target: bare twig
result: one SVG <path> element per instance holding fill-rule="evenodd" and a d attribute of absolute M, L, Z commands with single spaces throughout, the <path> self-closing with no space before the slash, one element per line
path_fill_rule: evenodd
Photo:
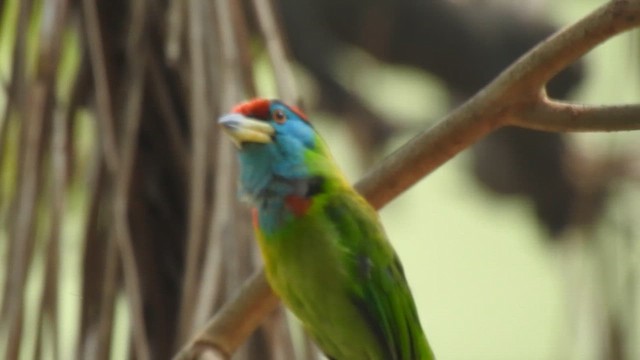
<path fill-rule="evenodd" d="M 182 47 L 182 39 L 184 35 L 184 23 L 187 3 L 185 1 L 175 0 L 171 0 L 167 12 L 167 33 L 164 52 L 168 63 L 172 64 L 176 64 L 181 55 Z"/>
<path fill-rule="evenodd" d="M 12 71 L 9 85 L 7 102 L 0 130 L 0 159 L 0 167 L 4 168 L 4 162 L 6 154 L 8 132 L 11 119 L 11 113 L 18 110 L 22 105 L 25 89 L 27 85 L 26 74 L 26 52 L 27 44 L 26 40 L 28 32 L 29 21 L 32 5 L 32 1 L 27 0 L 20 2 L 16 24 L 16 36 L 12 56 Z M 12 293 L 10 288 L 11 283 L 5 278 L 2 295 L 2 308 L 0 311 L 0 324 L 6 324 L 5 320 L 8 315 L 8 307 Z M 4 265 L 5 269 L 3 273 L 10 274 L 15 266 L 14 263 L 16 259 L 10 256 Z M 7 218 L 1 219 L 8 224 L 7 228 L 11 228 L 13 222 L 15 210 L 11 209 L 6 214 Z M 21 245 L 14 241 L 8 243 L 8 253 L 13 253 L 13 248 Z M 15 208 L 15 201 L 10 206 Z"/>
<path fill-rule="evenodd" d="M 221 107 L 228 109 L 241 98 L 242 92 L 239 85 L 242 84 L 239 68 L 241 55 L 235 41 L 236 36 L 230 23 L 233 13 L 229 0 L 217 0 L 215 4 L 221 48 L 221 64 L 222 84 L 225 90 L 222 94 Z M 242 342 L 259 324 L 261 318 L 255 317 L 255 323 L 250 323 L 245 327 L 236 327 L 233 321 L 233 316 L 219 319 L 223 329 L 218 328 L 206 333 L 201 333 L 192 338 L 189 343 L 181 352 L 184 356 L 192 358 L 204 358 L 208 357 L 226 359 L 240 343 L 234 345 L 228 348 L 210 349 L 208 344 L 218 344 L 220 335 L 224 336 L 231 330 L 239 331 L 242 336 Z M 271 299 L 271 301 L 257 304 L 256 313 L 273 311 L 279 302 L 263 279 L 264 274 L 260 272 L 253 277 L 253 284 L 262 283 L 263 286 L 256 288 L 255 285 L 247 287 Z M 223 241 L 223 233 L 219 232 L 227 226 L 218 220 L 212 236 L 207 258 L 211 260 L 216 256 L 212 252 L 216 251 L 214 241 Z M 219 160 L 228 164 L 232 157 L 231 144 L 221 140 L 218 152 Z M 217 194 L 216 203 L 219 211 L 224 202 L 228 204 L 229 199 L 221 198 L 221 194 Z M 229 188 L 231 179 L 227 178 L 224 182 L 218 179 L 218 188 Z M 229 171 L 225 171 L 229 174 L 223 175 L 227 177 L 231 175 Z M 201 312 L 206 310 L 200 306 Z M 199 346 L 201 342 L 207 346 Z M 246 319 L 252 319 L 251 315 Z M 233 334 L 230 338 L 236 338 Z M 227 343 L 226 337 L 223 343 Z M 222 220 L 231 220 L 227 218 Z M 209 328 L 208 324 L 205 328 Z"/>
<path fill-rule="evenodd" d="M 109 359 L 111 346 L 111 333 L 113 321 L 113 312 L 116 294 L 118 254 L 115 240 L 107 237 L 106 232 L 99 230 L 105 200 L 109 195 L 107 173 L 105 158 L 96 152 L 89 180 L 89 192 L 90 196 L 86 221 L 84 228 L 83 245 L 84 249 L 82 291 L 82 316 L 75 358 L 103 360 Z"/>
<path fill-rule="evenodd" d="M 151 358 L 144 316 L 140 278 L 129 225 L 129 204 L 131 183 L 137 152 L 138 136 L 141 119 L 141 107 L 144 88 L 145 76 L 144 64 L 147 54 L 146 47 L 141 41 L 141 28 L 135 28 L 132 42 L 128 47 L 128 53 L 132 77 L 127 85 L 128 94 L 124 118 L 125 124 L 121 152 L 121 162 L 116 172 L 114 206 L 115 239 L 117 244 L 124 274 L 124 281 L 131 318 L 133 333 L 133 348 L 138 359 L 146 360 Z M 143 27 L 144 22 L 144 9 L 141 5 L 134 13 L 139 16 L 137 23 Z M 137 4 L 144 4 L 144 1 Z"/>
<path fill-rule="evenodd" d="M 169 90 L 169 86 L 163 76 L 160 59 L 152 55 L 149 60 L 149 79 L 151 84 L 150 89 L 155 99 L 154 103 L 158 105 L 158 110 L 166 128 L 171 149 L 170 154 L 176 158 L 174 162 L 179 166 L 180 179 L 184 179 L 189 178 L 189 159 L 187 155 L 187 146 L 182 135 L 182 131 L 179 127 L 179 114 L 173 103 Z"/>
<path fill-rule="evenodd" d="M 608 3 L 585 18 L 553 36 L 522 57 L 495 80 L 471 99 L 441 120 L 438 124 L 422 132 L 365 176 L 356 187 L 375 208 L 380 208 L 425 176 L 488 133 L 501 126 L 513 124 L 524 127 L 539 128 L 539 95 L 547 81 L 565 67 L 601 42 L 625 30 L 640 25 L 640 0 L 617 0 Z M 263 273 L 258 273 L 247 283 L 240 294 L 220 310 L 195 339 L 177 355 L 175 359 L 189 359 L 194 353 L 195 346 L 205 347 L 226 359 L 244 339 L 277 304 L 276 297 L 269 288 Z M 640 117 L 635 106 L 618 112 L 629 111 L 635 123 L 617 121 L 620 128 L 611 127 L 606 130 L 640 129 Z M 586 115 L 579 118 L 586 121 L 591 121 L 591 125 L 575 125 L 596 130 L 600 115 Z M 567 124 L 566 115 L 555 116 L 556 126 L 546 125 L 548 129 L 560 129 L 562 123 Z"/>
<path fill-rule="evenodd" d="M 316 359 L 310 351 L 310 347 L 306 346 L 310 341 L 307 336 L 301 341 L 296 342 L 301 346 L 297 347 L 295 343 L 297 339 L 291 333 L 301 330 L 301 324 L 297 322 L 290 322 L 287 316 L 292 316 L 284 307 L 280 306 L 263 320 L 261 327 L 267 342 L 273 344 L 273 348 L 272 359 L 304 359 L 309 360 Z"/>
<path fill-rule="evenodd" d="M 640 104 L 601 106 L 591 106 L 555 101 L 544 97 L 513 120 L 511 124 L 532 129 L 557 132 L 615 131 L 624 130 L 634 130 L 639 128 Z"/>
<path fill-rule="evenodd" d="M 13 100 L 18 99 L 17 103 L 21 112 L 26 115 L 21 128 L 21 149 L 22 156 L 18 184 L 18 192 L 15 198 L 15 225 L 10 227 L 10 257 L 5 295 L 9 298 L 3 306 L 2 320 L 7 326 L 7 335 L 6 358 L 19 358 L 22 337 L 23 321 L 22 313 L 24 305 L 25 289 L 28 270 L 32 262 L 38 202 L 42 195 L 43 151 L 49 139 L 45 133 L 46 126 L 52 107 L 52 90 L 54 86 L 59 55 L 59 46 L 66 10 L 66 1 L 49 2 L 44 9 L 45 20 L 40 37 L 40 45 L 37 60 L 38 69 L 35 78 L 28 78 L 21 64 L 15 64 L 12 80 Z M 25 1 L 20 8 L 19 36 L 14 53 L 14 61 L 24 60 L 26 56 L 24 48 L 26 40 L 22 31 L 26 31 L 26 21 L 32 13 L 32 1 Z M 55 306 L 56 290 L 52 283 L 46 283 L 42 296 L 42 312 L 49 317 L 54 327 L 56 323 Z M 49 243 L 53 250 L 47 262 L 47 280 L 57 280 L 56 240 L 52 238 Z M 52 344 L 57 348 L 57 339 Z"/>
<path fill-rule="evenodd" d="M 119 158 L 117 147 L 114 113 L 112 107 L 112 98 L 108 78 L 107 67 L 101 30 L 98 12 L 96 4 L 96 0 L 83 0 L 82 4 L 84 24 L 91 63 L 95 88 L 95 97 L 97 105 L 97 117 L 101 132 L 103 155 L 106 160 L 107 166 L 110 172 L 115 172 L 118 166 Z"/>
<path fill-rule="evenodd" d="M 221 35 L 220 39 L 222 64 L 219 71 L 223 74 L 221 85 L 218 91 L 221 95 L 218 111 L 213 114 L 219 114 L 221 110 L 225 110 L 245 97 L 255 96 L 255 85 L 253 74 L 245 61 L 250 57 L 250 44 L 245 16 L 246 12 L 243 8 L 243 2 L 233 1 L 222 1 L 217 3 L 215 9 L 218 14 L 225 19 L 221 24 L 219 31 Z M 257 269 L 252 257 L 255 246 L 252 236 L 243 231 L 249 222 L 249 215 L 235 200 L 225 207 L 220 201 L 218 209 L 230 213 L 232 217 L 227 217 L 227 223 L 220 229 L 215 229 L 216 235 L 222 242 L 224 256 L 240 261 L 223 261 L 224 280 L 219 299 L 225 301 L 236 292 L 237 285 L 242 283 Z M 227 191 L 237 194 L 235 181 L 237 177 L 237 163 L 235 159 L 235 154 L 226 136 L 222 135 L 219 127 L 215 126 L 219 143 L 216 161 L 216 174 L 225 176 L 224 182 L 228 185 Z M 263 347 L 253 342 L 254 349 L 248 352 L 271 353 L 270 346 Z M 237 93 L 229 92 L 227 95 L 227 89 L 237 89 Z M 222 233 L 223 229 L 228 229 L 228 233 Z"/>
<path fill-rule="evenodd" d="M 245 15 L 246 11 L 243 7 L 248 4 L 245 2 L 233 2 L 233 16 L 232 21 L 238 45 L 239 56 L 240 72 L 243 76 L 242 80 L 247 96 L 255 96 L 256 92 L 256 88 L 254 72 L 254 63 L 250 44 L 252 39 L 253 34 L 250 33 Z"/>
<path fill-rule="evenodd" d="M 59 111 L 52 116 L 52 124 L 50 171 L 52 178 L 50 187 L 51 191 L 51 224 L 47 241 L 45 265 L 45 273 L 44 288 L 41 296 L 40 311 L 38 322 L 38 339 L 36 343 L 36 357 L 40 357 L 46 325 L 48 326 L 52 344 L 52 357 L 57 360 L 60 355 L 59 350 L 60 341 L 57 330 L 59 318 L 58 313 L 58 294 L 60 251 L 60 240 L 65 202 L 65 192 L 67 184 L 67 153 L 65 146 L 68 142 L 67 138 L 68 134 L 67 115 Z M 57 80 L 57 71 L 60 55 L 61 42 L 67 11 L 67 0 L 58 0 L 43 4 L 43 16 L 49 20 L 44 22 L 41 30 L 40 49 L 38 67 L 38 81 L 45 83 L 47 88 L 47 96 L 53 98 L 52 90 Z M 57 107 L 51 106 L 53 110 L 61 110 Z"/>
<path fill-rule="evenodd" d="M 277 85 L 278 93 L 281 99 L 288 103 L 298 103 L 299 98 L 295 80 L 289 60 L 285 50 L 285 46 L 282 41 L 283 37 L 282 31 L 278 27 L 276 22 L 277 16 L 273 9 L 273 6 L 270 0 L 253 0 L 256 17 L 257 17 L 272 65 Z"/>
<path fill-rule="evenodd" d="M 50 165 L 50 171 L 52 175 L 51 188 L 51 225 L 47 241 L 45 264 L 44 285 L 40 306 L 38 324 L 38 339 L 36 343 L 36 358 L 42 358 L 41 350 L 43 345 L 43 338 L 45 326 L 49 327 L 53 345 L 52 354 L 53 359 L 58 359 L 60 355 L 59 348 L 60 341 L 57 329 L 59 320 L 58 309 L 58 295 L 60 252 L 60 240 L 62 229 L 62 223 L 66 200 L 67 174 L 66 170 L 68 159 L 65 147 L 67 143 L 68 129 L 66 122 L 68 119 L 66 114 L 54 114 L 51 147 L 52 158 Z"/>
<path fill-rule="evenodd" d="M 214 185 L 214 190 L 211 195 L 212 210 L 209 217 L 207 241 L 204 250 L 204 256 L 203 270 L 201 276 L 199 293 L 196 299 L 194 318 L 195 329 L 202 326 L 211 315 L 217 300 L 224 296 L 223 283 L 225 259 L 229 259 L 230 254 L 224 252 L 224 239 L 234 221 L 233 214 L 228 208 L 229 204 L 233 204 L 235 189 L 233 156 L 226 142 L 220 141 L 220 137 L 217 132 L 211 155 L 214 160 L 211 164 L 216 166 L 216 175 Z M 222 70 L 211 74 L 210 80 L 215 89 L 211 89 L 219 95 L 227 84 L 219 80 L 224 77 L 227 81 L 232 77 L 223 75 L 229 71 L 234 73 L 235 69 L 224 68 L 220 62 L 225 48 L 224 42 L 221 38 L 223 33 L 227 33 L 225 39 L 237 43 L 235 29 L 230 20 L 230 14 L 226 13 L 222 14 L 221 10 L 230 11 L 230 9 L 220 9 L 219 4 L 214 3 L 216 11 L 212 8 L 208 9 L 213 22 L 218 25 L 211 28 L 211 34 L 215 41 L 215 45 L 208 46 L 210 60 L 215 68 Z M 222 104 L 216 104 L 219 108 Z"/>
<path fill-rule="evenodd" d="M 194 287 L 190 294 L 183 293 L 183 298 L 191 300 L 190 314 L 181 313 L 181 316 L 191 316 L 189 329 L 183 327 L 182 335 L 190 335 L 193 330 L 203 324 L 210 316 L 215 304 L 226 296 L 220 281 L 223 276 L 226 282 L 232 282 L 224 268 L 224 264 L 236 264 L 241 261 L 224 262 L 223 258 L 237 258 L 232 254 L 223 251 L 225 245 L 221 233 L 230 230 L 230 225 L 236 221 L 228 209 L 229 204 L 233 203 L 235 173 L 233 171 L 233 153 L 226 142 L 220 142 L 218 137 L 210 138 L 213 133 L 208 127 L 206 131 L 201 130 L 198 137 L 193 136 L 193 141 L 200 141 L 204 144 L 211 144 L 206 152 L 206 156 L 216 160 L 206 164 L 216 165 L 215 188 L 211 195 L 212 210 L 214 222 L 205 223 L 209 226 L 209 233 L 205 243 L 198 250 L 198 256 L 204 255 L 204 263 L 199 256 L 198 262 L 192 265 L 202 268 L 201 273 L 185 275 L 185 282 L 192 282 Z M 213 24 L 198 46 L 202 47 L 197 53 L 193 53 L 191 61 L 195 62 L 194 56 L 210 60 L 206 68 L 202 68 L 201 75 L 193 73 L 200 81 L 209 80 L 206 84 L 207 93 L 201 93 L 202 121 L 208 125 L 212 124 L 210 114 L 218 112 L 222 102 L 227 101 L 227 106 L 242 96 L 240 93 L 241 83 L 238 67 L 239 63 L 238 59 L 239 49 L 244 43 L 237 38 L 238 27 L 245 26 L 242 22 L 233 21 L 237 11 L 233 6 L 242 6 L 237 2 L 224 2 L 202 2 L 197 14 L 204 22 L 198 26 L 205 24 Z M 225 100 L 219 103 L 210 100 L 226 96 Z M 198 201 L 203 201 L 207 197 L 201 197 Z M 205 71 L 211 68 L 217 71 Z M 197 70 L 192 65 L 192 71 Z M 190 93 L 195 95 L 195 90 Z M 204 138 L 206 132 L 208 138 Z"/>
<path fill-rule="evenodd" d="M 102 299 L 100 303 L 101 305 L 98 316 L 98 322 L 95 328 L 95 333 L 93 334 L 96 338 L 94 350 L 96 352 L 85 358 L 100 359 L 108 359 L 111 352 L 112 334 L 113 328 L 115 304 L 118 291 L 118 271 L 119 259 L 117 245 L 117 241 L 111 238 L 106 241 L 105 261 L 103 282 L 99 287 L 101 290 Z"/>
<path fill-rule="evenodd" d="M 278 306 L 278 299 L 274 295 L 265 278 L 263 272 L 259 271 L 244 284 L 237 295 L 221 309 L 205 326 L 205 330 L 197 336 L 174 357 L 174 359 L 194 359 L 203 354 L 209 352 L 221 359 L 227 359 L 257 327 L 268 313 L 272 312 Z M 207 351 L 200 352 L 201 348 Z M 238 321 L 239 317 L 243 321 Z"/>
<path fill-rule="evenodd" d="M 223 257 L 231 256 L 229 252 L 223 251 L 226 245 L 224 241 L 233 230 L 234 220 L 234 212 L 229 210 L 229 205 L 234 203 L 234 198 L 236 193 L 235 182 L 235 166 L 233 150 L 226 141 L 221 141 L 216 141 L 216 167 L 218 168 L 213 195 L 213 206 L 209 226 L 209 233 L 205 250 L 205 263 L 201 281 L 202 286 L 197 301 L 195 319 L 198 326 L 202 325 L 210 315 L 215 304 L 215 292 L 220 290 L 220 278 L 224 264 Z M 219 1 L 214 3 L 215 7 L 215 17 L 214 22 L 218 25 L 215 29 L 215 35 L 219 36 L 220 52 L 216 58 L 223 62 L 216 67 L 221 69 L 219 76 L 222 78 L 218 91 L 227 93 L 226 89 L 239 89 L 238 84 L 242 84 L 239 58 L 240 52 L 238 38 L 238 23 L 231 23 L 235 13 L 231 3 Z M 234 94 L 229 91 L 228 96 L 224 96 L 220 107 L 228 107 L 241 96 L 239 92 Z M 229 283 L 234 283 L 233 279 L 226 279 Z"/>
<path fill-rule="evenodd" d="M 9 294 L 6 307 L 7 313 L 3 314 L 8 319 L 2 323 L 7 325 L 7 344 L 5 358 L 10 359 L 19 358 L 20 347 L 22 335 L 24 298 L 27 275 L 33 256 L 33 248 L 35 240 L 36 210 L 42 183 L 41 179 L 42 147 L 44 146 L 43 131 L 47 100 L 45 85 L 36 83 L 30 91 L 29 101 L 22 110 L 28 117 L 22 126 L 23 136 L 21 146 L 24 156 L 22 165 L 24 169 L 19 180 L 19 191 L 16 198 L 17 204 L 16 209 L 15 226 L 11 228 L 10 238 L 12 239 L 12 245 L 10 256 L 13 263 L 6 280 L 8 284 L 6 288 Z"/>
<path fill-rule="evenodd" d="M 115 238 L 117 243 L 124 273 L 124 281 L 131 314 L 133 330 L 134 348 L 138 359 L 151 359 L 150 355 L 145 326 L 141 291 L 140 278 L 129 228 L 128 210 L 129 202 L 129 192 L 132 172 L 135 160 L 135 147 L 137 143 L 137 134 L 139 123 L 139 104 L 141 100 L 142 84 L 143 80 L 136 75 L 143 72 L 138 70 L 134 75 L 131 88 L 131 102 L 139 103 L 131 105 L 138 108 L 131 111 L 133 115 L 127 117 L 127 123 L 122 148 L 122 161 L 116 182 L 116 189 L 114 201 Z"/>
<path fill-rule="evenodd" d="M 189 26 L 189 45 L 191 73 L 191 131 L 193 147 L 190 172 L 191 178 L 189 200 L 189 213 L 184 280 L 180 305 L 180 319 L 178 335 L 178 339 L 185 339 L 192 329 L 194 318 L 195 301 L 200 277 L 200 266 L 202 258 L 205 229 L 206 204 L 205 199 L 208 142 L 209 137 L 208 130 L 209 121 L 208 116 L 208 91 L 205 60 L 204 32 L 204 4 L 202 0 L 191 0 L 188 4 Z"/>
<path fill-rule="evenodd" d="M 217 198 L 229 196 L 225 193 L 219 193 L 215 200 L 210 223 L 209 234 L 206 248 L 202 274 L 201 285 L 197 299 L 194 315 L 194 326 L 200 326 L 209 317 L 212 312 L 215 305 L 215 300 L 216 292 L 220 291 L 222 282 L 225 257 L 223 249 L 223 243 L 219 234 L 221 232 L 220 228 L 226 229 L 228 219 L 224 212 L 220 213 L 215 212 L 218 206 L 217 203 L 222 201 Z M 222 184 L 215 187 L 220 187 L 225 186 Z M 226 194 L 223 196 L 219 195 Z"/>

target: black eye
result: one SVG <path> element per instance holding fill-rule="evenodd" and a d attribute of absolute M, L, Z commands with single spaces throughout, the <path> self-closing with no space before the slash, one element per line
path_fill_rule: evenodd
<path fill-rule="evenodd" d="M 283 110 L 278 109 L 274 111 L 273 117 L 274 121 L 280 124 L 284 123 L 286 120 L 286 115 Z"/>

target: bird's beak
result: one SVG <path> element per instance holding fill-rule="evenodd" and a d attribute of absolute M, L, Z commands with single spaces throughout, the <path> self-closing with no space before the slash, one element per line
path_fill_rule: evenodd
<path fill-rule="evenodd" d="M 268 143 L 272 142 L 272 136 L 275 132 L 274 128 L 266 122 L 252 119 L 237 113 L 230 113 L 219 118 L 218 122 L 222 127 L 225 132 L 238 147 L 241 147 L 241 144 L 246 142 L 257 143 Z"/>

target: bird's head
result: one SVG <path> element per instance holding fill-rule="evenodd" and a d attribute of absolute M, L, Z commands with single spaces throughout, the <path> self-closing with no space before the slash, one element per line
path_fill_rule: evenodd
<path fill-rule="evenodd" d="M 236 105 L 229 114 L 223 115 L 218 122 L 241 151 L 245 145 L 252 147 L 251 144 L 268 144 L 281 141 L 294 142 L 305 148 L 312 148 L 314 144 L 315 133 L 304 113 L 294 106 L 288 106 L 277 100 L 271 100 L 258 98 Z"/>
<path fill-rule="evenodd" d="M 254 198 L 258 198 L 273 194 L 286 196 L 290 192 L 299 190 L 291 189 L 293 185 L 314 177 L 327 176 L 337 172 L 333 161 L 323 141 L 318 135 L 304 113 L 296 107 L 286 105 L 279 100 L 254 99 L 235 106 L 229 114 L 224 115 L 219 119 L 219 123 L 238 149 L 241 168 L 241 184 L 245 193 Z"/>

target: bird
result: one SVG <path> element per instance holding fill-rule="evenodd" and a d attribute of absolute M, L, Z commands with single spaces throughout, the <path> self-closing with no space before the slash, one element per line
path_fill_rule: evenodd
<path fill-rule="evenodd" d="M 240 196 L 251 203 L 254 230 L 264 264 L 266 277 L 274 292 L 300 321 L 306 331 L 330 360 L 432 360 L 434 356 L 420 322 L 417 310 L 399 258 L 388 239 L 377 213 L 349 183 L 337 165 L 327 146 L 307 117 L 299 108 L 275 99 L 255 98 L 234 106 L 231 112 L 220 117 L 217 123 L 236 146 L 240 166 L 239 177 Z"/>

